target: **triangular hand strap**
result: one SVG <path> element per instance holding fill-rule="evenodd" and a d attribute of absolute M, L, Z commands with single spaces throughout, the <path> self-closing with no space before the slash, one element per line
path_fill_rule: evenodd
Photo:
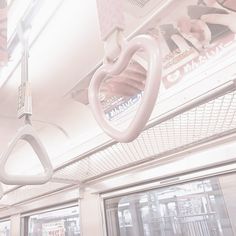
<path fill-rule="evenodd" d="M 47 182 L 51 179 L 53 172 L 52 164 L 51 163 L 46 150 L 42 143 L 41 142 L 36 132 L 30 124 L 27 124 L 20 129 L 19 130 L 16 135 L 10 143 L 7 150 L 4 152 L 1 158 L 0 163 L 0 181 L 4 183 L 4 184 L 13 185 L 34 185 L 43 184 Z M 5 168 L 6 163 L 14 148 L 19 140 L 25 140 L 33 149 L 37 155 L 45 171 L 41 174 L 35 175 L 29 175 L 25 176 L 21 175 L 10 175 L 6 173 Z"/>

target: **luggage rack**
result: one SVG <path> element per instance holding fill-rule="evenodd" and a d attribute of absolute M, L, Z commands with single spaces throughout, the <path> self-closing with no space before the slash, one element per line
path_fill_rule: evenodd
<path fill-rule="evenodd" d="M 138 138 L 130 143 L 119 143 L 114 141 L 110 141 L 88 152 L 78 156 L 66 163 L 56 168 L 51 182 L 40 186 L 15 186 L 6 191 L 1 203 L 5 208 L 5 205 L 19 204 L 21 202 L 58 191 L 73 186 L 79 186 L 79 184 L 84 183 L 122 171 L 128 170 L 131 167 L 136 167 L 141 164 L 148 163 L 153 160 L 157 161 L 169 156 L 209 142 L 223 138 L 236 133 L 236 80 L 232 80 L 227 83 L 217 88 L 213 91 L 188 102 L 177 108 L 157 118 L 156 121 L 150 123 Z"/>
<path fill-rule="evenodd" d="M 169 112 L 160 117 L 155 121 L 149 124 L 139 137 L 131 143 L 122 143 L 112 142 L 89 153 L 82 155 L 60 167 L 55 170 L 54 177 L 70 180 L 76 180 L 85 183 L 110 174 L 122 170 L 144 163 L 166 157 L 172 154 L 180 152 L 224 137 L 236 133 L 236 80 L 233 80 L 217 88 L 209 94 L 205 94 L 198 98 L 188 102 L 180 107 Z"/>

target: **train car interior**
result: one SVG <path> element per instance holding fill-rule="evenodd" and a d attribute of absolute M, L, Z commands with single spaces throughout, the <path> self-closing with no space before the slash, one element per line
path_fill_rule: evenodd
<path fill-rule="evenodd" d="M 236 236 L 236 139 L 236 0 L 37 0 L 0 0 L 0 236 Z"/>

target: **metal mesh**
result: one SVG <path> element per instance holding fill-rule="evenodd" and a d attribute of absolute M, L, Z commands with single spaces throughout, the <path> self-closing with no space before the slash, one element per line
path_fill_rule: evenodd
<path fill-rule="evenodd" d="M 55 173 L 55 177 L 59 178 L 83 181 L 98 177 L 102 175 L 110 173 L 116 170 L 123 169 L 130 164 L 135 165 L 139 163 L 147 161 L 149 159 L 158 158 L 166 153 L 175 151 L 210 140 L 216 137 L 234 132 L 236 129 L 236 92 L 235 91 L 226 94 L 178 115 L 144 131 L 137 139 L 132 142 L 127 144 L 117 143 L 82 160 L 76 162 L 63 168 Z"/>

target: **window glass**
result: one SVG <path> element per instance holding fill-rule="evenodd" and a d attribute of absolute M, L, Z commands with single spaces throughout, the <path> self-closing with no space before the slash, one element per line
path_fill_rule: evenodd
<path fill-rule="evenodd" d="M 4 222 L 0 222 L 0 236 L 10 236 L 10 221 L 2 221 Z"/>
<path fill-rule="evenodd" d="M 80 236 L 79 215 L 79 210 L 78 205 L 74 207 L 66 208 L 35 215 L 30 216 L 28 222 L 28 235 L 31 236 Z"/>
<path fill-rule="evenodd" d="M 236 196 L 235 174 L 231 174 L 187 183 L 153 190 L 105 200 L 106 216 L 108 236 L 198 236 L 231 236 L 236 235 L 236 221 L 234 220 L 236 216 L 236 206 L 235 202 Z"/>

